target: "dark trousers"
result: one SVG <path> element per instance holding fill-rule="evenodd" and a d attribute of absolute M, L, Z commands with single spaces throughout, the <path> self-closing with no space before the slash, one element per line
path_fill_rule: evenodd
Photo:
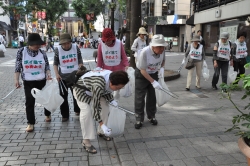
<path fill-rule="evenodd" d="M 220 74 L 220 72 L 221 70 L 222 82 L 223 83 L 227 84 L 227 79 L 228 71 L 229 61 L 223 61 L 217 60 L 218 67 L 214 68 L 214 73 L 212 81 L 212 85 L 216 85 L 218 82 Z M 214 59 L 213 62 L 214 64 Z"/>
<path fill-rule="evenodd" d="M 240 58 L 239 61 L 233 61 L 234 72 L 235 70 L 238 74 L 237 75 L 237 77 L 240 77 L 240 75 L 245 73 L 245 69 L 244 66 L 246 63 L 246 59 Z M 238 83 L 238 81 L 235 81 L 235 83 Z"/>
<path fill-rule="evenodd" d="M 20 42 L 20 46 L 21 48 L 24 47 L 24 42 Z"/>
<path fill-rule="evenodd" d="M 34 111 L 35 103 L 35 98 L 32 96 L 31 91 L 32 88 L 36 88 L 40 90 L 45 86 L 46 82 L 46 80 L 41 80 L 39 81 L 24 81 L 24 88 L 26 103 L 25 101 L 26 111 L 27 123 L 30 124 L 35 124 L 35 109 Z M 45 117 L 46 116 L 50 116 L 51 113 L 47 110 L 44 108 Z"/>
<path fill-rule="evenodd" d="M 151 83 L 142 75 L 139 69 L 136 69 L 135 72 L 135 98 L 134 102 L 136 117 L 136 121 L 144 122 L 144 115 L 145 99 L 145 95 L 147 95 L 146 98 L 146 111 L 148 119 L 150 119 L 155 118 L 156 110 L 157 112 L 156 105 L 156 101 L 155 90 Z M 158 72 L 149 75 L 157 81 L 158 79 Z"/>
<path fill-rule="evenodd" d="M 61 96 L 63 97 L 64 101 L 61 105 L 60 108 L 62 117 L 65 118 L 69 118 L 69 111 L 68 96 L 68 91 L 66 91 L 70 88 L 73 98 L 74 112 L 79 113 L 80 111 L 80 110 L 79 106 L 78 106 L 76 101 L 73 95 L 73 89 L 72 87 L 68 87 L 65 81 L 63 79 L 64 86 L 65 84 L 66 90 L 62 84 L 62 87 L 60 83 L 59 82 L 59 86 L 61 86 L 60 93 Z M 63 89 L 63 94 L 62 92 Z"/>

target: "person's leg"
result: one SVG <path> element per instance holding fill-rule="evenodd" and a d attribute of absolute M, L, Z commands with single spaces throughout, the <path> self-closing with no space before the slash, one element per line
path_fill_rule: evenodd
<path fill-rule="evenodd" d="M 196 87 L 199 88 L 200 88 L 200 81 L 202 69 L 202 62 L 197 62 L 195 63 L 196 71 Z"/>
<path fill-rule="evenodd" d="M 186 89 L 187 90 L 189 90 L 191 85 L 193 72 L 195 67 L 193 67 L 193 68 L 188 70 L 187 80 Z"/>
<path fill-rule="evenodd" d="M 241 64 L 240 62 L 239 67 L 239 77 L 241 74 L 245 74 L 245 66 L 244 68 L 245 63 L 243 63 Z"/>
<path fill-rule="evenodd" d="M 66 88 L 65 90 L 64 86 L 60 83 L 59 82 L 59 86 L 61 86 L 60 91 L 60 95 L 62 96 L 64 100 L 60 107 L 62 117 L 62 121 L 67 121 L 69 117 L 69 112 L 68 97 L 68 90 L 67 92 L 68 88 L 67 85 L 65 81 L 63 81 L 64 84 Z M 62 91 L 63 89 L 63 93 Z"/>
<path fill-rule="evenodd" d="M 237 75 L 237 77 L 240 77 L 240 72 L 238 72 L 239 70 L 240 65 L 238 61 L 233 61 L 234 72 L 235 70 L 238 74 Z M 236 81 L 232 83 L 237 84 L 238 84 L 238 81 Z M 237 78 L 236 77 L 236 79 L 237 79 Z"/>
<path fill-rule="evenodd" d="M 223 83 L 227 84 L 227 80 L 228 72 L 229 62 L 227 61 L 223 61 L 221 64 L 221 69 L 222 83 Z"/>
<path fill-rule="evenodd" d="M 220 66 L 220 61 L 217 60 L 218 67 L 214 68 L 214 73 L 212 81 L 212 85 L 213 89 L 217 90 L 217 85 L 219 78 L 220 72 L 220 68 L 221 64 Z M 214 64 L 214 59 L 213 62 Z"/>
<path fill-rule="evenodd" d="M 136 116 L 136 121 L 139 122 L 143 122 L 144 120 L 144 113 L 145 101 L 145 97 L 147 90 L 147 88 L 150 83 L 149 81 L 145 79 L 143 75 L 142 75 L 138 69 L 136 69 L 135 72 L 135 95 L 134 104 Z"/>
<path fill-rule="evenodd" d="M 150 84 L 148 84 L 147 88 L 146 105 L 146 109 L 147 117 L 151 123 L 151 124 L 156 125 L 158 124 L 157 120 L 155 118 L 156 110 L 157 112 L 156 105 L 156 101 L 155 88 Z M 154 80 L 158 81 L 158 72 L 154 74 L 150 74 L 150 75 Z"/>

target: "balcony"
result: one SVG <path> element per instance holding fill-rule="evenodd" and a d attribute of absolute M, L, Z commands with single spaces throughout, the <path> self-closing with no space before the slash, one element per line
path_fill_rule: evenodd
<path fill-rule="evenodd" d="M 194 5 L 194 12 L 198 12 L 212 8 L 223 5 L 226 5 L 228 3 L 237 1 L 239 0 L 195 0 Z"/>

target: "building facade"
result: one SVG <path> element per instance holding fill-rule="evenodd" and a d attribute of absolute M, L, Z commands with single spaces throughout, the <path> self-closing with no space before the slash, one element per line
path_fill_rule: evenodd
<path fill-rule="evenodd" d="M 225 31 L 230 34 L 229 40 L 232 42 L 236 41 L 237 35 L 240 31 L 247 31 L 247 36 L 246 41 L 248 49 L 248 54 L 250 54 L 250 9 L 249 11 L 250 4 L 250 0 L 211 0 L 207 1 L 201 0 L 197 0 L 193 2 L 194 16 L 194 22 L 196 30 L 200 29 L 202 30 L 202 34 L 206 44 L 205 43 L 206 54 L 212 54 L 214 44 L 218 41 L 220 33 Z"/>

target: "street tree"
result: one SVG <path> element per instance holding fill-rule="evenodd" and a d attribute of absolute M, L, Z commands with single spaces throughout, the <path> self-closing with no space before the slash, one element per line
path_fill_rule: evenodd
<path fill-rule="evenodd" d="M 47 26 L 47 30 L 48 34 L 50 34 L 54 35 L 55 31 L 54 30 L 54 25 L 57 20 L 59 20 L 62 15 L 66 12 L 68 8 L 68 4 L 67 0 L 32 0 L 28 0 L 28 5 L 34 5 L 34 11 L 45 11 L 46 13 L 46 18 L 44 19 L 46 22 Z"/>
<path fill-rule="evenodd" d="M 91 21 L 93 23 L 95 21 L 96 21 L 98 15 L 104 10 L 105 4 L 107 0 L 74 0 L 71 4 L 75 11 L 75 12 L 78 17 L 83 19 L 83 22 L 87 30 L 88 33 L 89 31 L 89 26 L 87 26 L 89 23 L 86 17 L 87 14 L 93 13 L 94 15 L 94 16 Z"/>

